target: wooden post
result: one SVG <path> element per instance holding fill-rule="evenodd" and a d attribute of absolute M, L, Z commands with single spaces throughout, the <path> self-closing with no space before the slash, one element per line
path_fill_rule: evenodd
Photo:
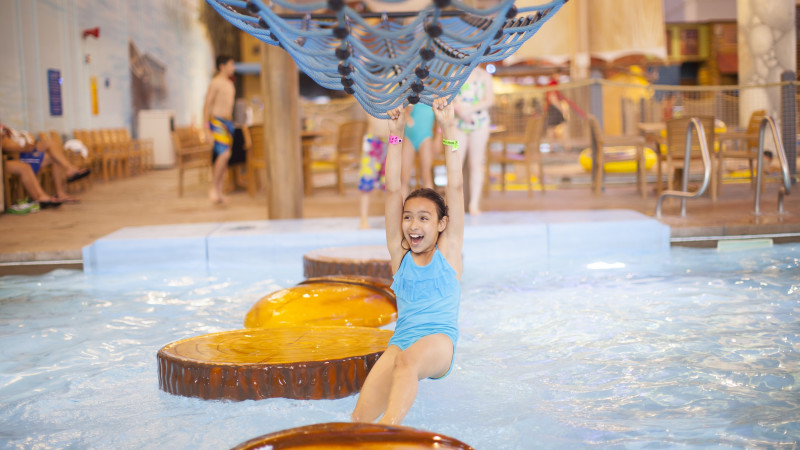
<path fill-rule="evenodd" d="M 268 219 L 282 219 L 303 218 L 303 189 L 299 105 L 299 80 L 297 66 L 287 52 L 280 48 L 260 42 L 261 50 L 261 89 L 264 100 L 263 124 L 265 135 L 264 141 L 267 164 L 266 173 Z"/>

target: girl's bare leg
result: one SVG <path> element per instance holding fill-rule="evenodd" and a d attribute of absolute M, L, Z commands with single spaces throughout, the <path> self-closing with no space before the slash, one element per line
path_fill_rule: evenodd
<path fill-rule="evenodd" d="M 434 187 L 432 170 L 433 160 L 432 143 L 430 137 L 420 144 L 419 151 L 420 164 L 421 178 L 423 187 L 432 189 Z"/>
<path fill-rule="evenodd" d="M 66 179 L 67 175 L 64 167 L 57 163 L 54 163 L 54 159 L 50 153 L 46 153 L 42 163 L 42 167 L 51 166 L 53 175 L 54 183 L 56 191 L 56 197 L 59 199 L 66 199 L 70 198 L 66 191 Z"/>
<path fill-rule="evenodd" d="M 360 197 L 360 229 L 369 229 L 368 216 L 369 202 L 370 192 L 361 192 Z"/>
<path fill-rule="evenodd" d="M 481 197 L 485 173 L 486 153 L 490 131 L 488 125 L 475 130 L 467 137 L 470 141 L 469 145 L 470 157 L 470 199 L 469 210 L 470 214 L 475 215 L 482 214 L 479 205 Z"/>
<path fill-rule="evenodd" d="M 51 145 L 49 139 L 41 135 L 36 147 L 38 151 L 46 152 L 47 156 L 51 157 L 54 163 L 62 168 L 65 176 L 70 176 L 80 171 L 81 170 L 71 164 L 61 148 Z"/>
<path fill-rule="evenodd" d="M 419 380 L 424 378 L 442 376 L 448 372 L 453 356 L 453 344 L 449 337 L 442 334 L 436 334 L 423 337 L 395 357 L 392 373 L 391 388 L 385 413 L 378 423 L 393 425 L 400 424 L 408 412 L 416 397 Z"/>
<path fill-rule="evenodd" d="M 370 371 L 361 390 L 354 410 L 350 418 L 355 422 L 373 422 L 385 411 L 388 400 L 392 381 L 392 371 L 395 365 L 395 356 L 401 352 L 399 347 L 393 345 L 388 347 Z"/>
<path fill-rule="evenodd" d="M 405 139 L 403 142 L 401 173 L 401 190 L 404 199 L 408 192 L 410 192 L 410 188 L 411 174 L 414 168 L 415 154 L 413 147 L 409 139 Z"/>
<path fill-rule="evenodd" d="M 26 191 L 31 197 L 35 201 L 39 202 L 44 201 L 50 201 L 51 197 L 44 191 L 39 183 L 37 178 L 31 167 L 27 164 L 19 161 L 5 161 L 4 166 L 5 170 L 10 174 L 18 175 Z"/>

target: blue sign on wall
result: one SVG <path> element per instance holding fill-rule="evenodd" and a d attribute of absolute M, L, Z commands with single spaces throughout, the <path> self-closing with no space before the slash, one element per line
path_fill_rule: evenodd
<path fill-rule="evenodd" d="M 50 116 L 62 116 L 63 113 L 61 88 L 62 80 L 59 70 L 49 69 L 47 73 L 48 77 L 49 104 L 50 108 Z"/>

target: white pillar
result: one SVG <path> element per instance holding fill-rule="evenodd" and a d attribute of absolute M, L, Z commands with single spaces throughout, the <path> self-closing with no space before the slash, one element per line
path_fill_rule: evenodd
<path fill-rule="evenodd" d="M 796 57 L 795 0 L 737 0 L 739 84 L 744 86 L 780 82 L 782 71 L 796 71 Z M 752 111 L 759 109 L 764 109 L 776 118 L 780 118 L 780 89 L 743 89 L 740 95 L 740 124 L 747 124 Z"/>

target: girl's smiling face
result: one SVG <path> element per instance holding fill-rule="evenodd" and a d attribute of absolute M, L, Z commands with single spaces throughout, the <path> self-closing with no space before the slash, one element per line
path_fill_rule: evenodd
<path fill-rule="evenodd" d="M 410 250 L 415 253 L 424 253 L 434 250 L 440 232 L 444 230 L 447 224 L 447 220 L 445 216 L 441 220 L 438 218 L 436 205 L 432 200 L 422 197 L 416 197 L 406 200 L 402 220 L 402 231 L 405 239 L 409 244 Z"/>

